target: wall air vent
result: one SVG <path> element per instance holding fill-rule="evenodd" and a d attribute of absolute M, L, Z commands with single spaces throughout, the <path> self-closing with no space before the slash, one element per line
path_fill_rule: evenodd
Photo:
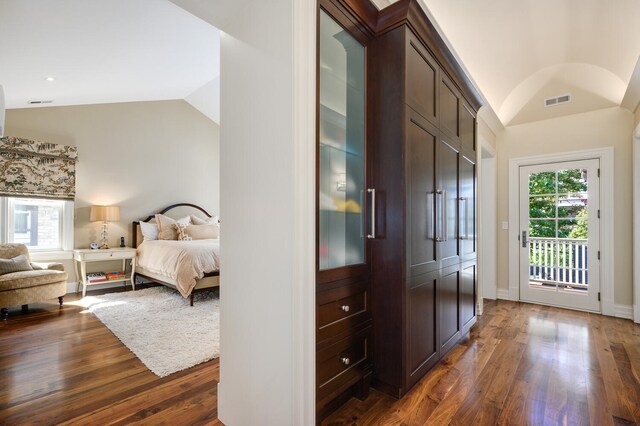
<path fill-rule="evenodd" d="M 571 96 L 570 94 L 566 94 L 558 97 L 556 97 L 545 99 L 544 104 L 545 107 L 553 106 L 561 104 L 570 102 L 571 100 Z"/>
<path fill-rule="evenodd" d="M 54 101 L 50 100 L 35 100 L 31 101 L 28 101 L 28 104 L 31 105 L 49 104 L 50 104 Z"/>

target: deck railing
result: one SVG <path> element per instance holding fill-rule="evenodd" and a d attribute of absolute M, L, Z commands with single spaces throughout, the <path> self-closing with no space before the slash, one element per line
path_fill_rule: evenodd
<path fill-rule="evenodd" d="M 551 238 L 536 238 L 532 237 L 529 241 L 530 277 L 530 283 L 551 286 L 556 285 L 585 291 L 588 287 L 588 248 L 587 239 Z"/>

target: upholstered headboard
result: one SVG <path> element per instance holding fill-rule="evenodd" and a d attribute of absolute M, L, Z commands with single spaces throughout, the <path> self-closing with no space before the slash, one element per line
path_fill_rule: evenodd
<path fill-rule="evenodd" d="M 190 203 L 179 203 L 167 207 L 149 216 L 145 220 L 135 221 L 132 224 L 132 244 L 134 248 L 137 248 L 139 244 L 143 241 L 143 238 L 139 227 L 140 222 L 149 222 L 155 220 L 155 214 L 163 214 L 176 219 L 192 214 L 194 214 L 199 211 L 208 217 L 213 217 L 204 208 Z"/>

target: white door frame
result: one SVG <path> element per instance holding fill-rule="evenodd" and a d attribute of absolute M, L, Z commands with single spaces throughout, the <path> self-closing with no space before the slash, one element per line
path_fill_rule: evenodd
<path fill-rule="evenodd" d="M 484 137 L 478 136 L 479 144 L 477 164 L 479 178 L 478 187 L 478 254 L 478 311 L 481 315 L 483 308 L 483 298 L 496 299 L 497 295 L 497 188 L 497 152 Z M 493 186 L 493 194 L 486 194 L 484 190 L 486 183 Z M 487 160 L 491 160 L 492 164 L 491 168 L 486 168 Z M 488 201 L 494 204 L 493 208 L 487 208 Z"/>
<path fill-rule="evenodd" d="M 614 297 L 614 225 L 613 221 L 614 197 L 613 165 L 614 155 L 613 147 L 602 148 L 552 154 L 515 158 L 509 160 L 509 300 L 519 300 L 520 265 L 519 258 L 520 253 L 518 236 L 519 232 L 519 167 L 546 163 L 592 159 L 600 159 L 600 197 L 601 217 L 600 230 L 601 234 L 600 245 L 601 254 L 600 271 L 600 289 L 602 297 L 601 303 L 602 315 L 616 316 Z"/>
<path fill-rule="evenodd" d="M 636 128 L 633 134 L 633 140 L 632 144 L 633 148 L 633 219 L 634 238 L 633 249 L 634 250 L 633 257 L 633 314 L 634 322 L 640 323 L 640 123 Z"/>

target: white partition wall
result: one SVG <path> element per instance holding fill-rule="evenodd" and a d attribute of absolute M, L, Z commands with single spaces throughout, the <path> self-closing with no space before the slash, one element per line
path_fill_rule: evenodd
<path fill-rule="evenodd" d="M 633 287 L 633 318 L 636 323 L 640 323 L 640 123 L 633 133 L 633 225 L 634 240 L 633 248 L 634 252 L 633 257 L 633 278 L 634 282 Z"/>
<path fill-rule="evenodd" d="M 255 0 L 238 7 L 238 13 L 227 22 L 221 40 L 221 198 L 221 354 L 219 396 L 219 419 L 227 425 L 301 425 L 314 423 L 314 353 L 315 323 L 314 296 L 315 228 L 314 224 L 315 174 L 314 106 L 315 82 L 315 1 L 287 0 L 259 1 Z"/>

